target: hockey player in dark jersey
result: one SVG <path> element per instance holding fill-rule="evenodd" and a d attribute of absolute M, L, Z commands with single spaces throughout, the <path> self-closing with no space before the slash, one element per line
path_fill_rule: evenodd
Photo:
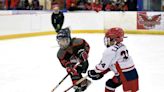
<path fill-rule="evenodd" d="M 56 32 L 58 32 L 62 27 L 64 20 L 64 14 L 59 10 L 59 6 L 58 3 L 54 3 L 52 6 L 53 10 L 53 12 L 51 16 L 51 22 Z"/>
<path fill-rule="evenodd" d="M 59 52 L 58 50 L 57 56 L 61 64 L 67 71 L 70 76 L 71 76 L 72 82 L 74 85 L 79 79 L 83 78 L 82 73 L 86 73 L 87 69 L 89 65 L 88 60 L 88 55 L 90 48 L 89 44 L 83 39 L 79 38 L 71 38 L 70 33 L 70 32 L 69 28 L 67 28 L 63 29 L 59 30 L 59 31 L 56 37 L 57 37 L 57 41 L 60 47 Z M 76 86 L 74 87 L 75 91 L 76 92 L 83 92 L 88 87 L 91 82 L 91 81 L 87 79 L 85 80 Z M 76 68 L 72 68 L 76 65 L 78 66 Z M 79 63 L 78 65 L 76 64 Z"/>

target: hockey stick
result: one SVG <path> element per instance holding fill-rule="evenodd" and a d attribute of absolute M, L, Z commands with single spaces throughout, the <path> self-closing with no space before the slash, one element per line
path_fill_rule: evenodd
<path fill-rule="evenodd" d="M 77 82 L 68 88 L 63 92 L 66 92 L 70 90 L 70 89 L 79 84 L 83 81 L 89 76 L 87 74 L 86 76 L 77 81 Z"/>
<path fill-rule="evenodd" d="M 51 48 L 58 48 L 60 46 L 57 45 L 53 45 L 55 46 L 51 46 Z"/>
<path fill-rule="evenodd" d="M 67 78 L 69 74 L 67 74 L 57 85 L 53 88 L 51 92 L 54 92 L 56 89 L 56 87 L 57 89 L 59 85 Z M 81 62 L 77 62 L 79 63 L 76 63 L 76 66 L 75 64 L 73 68 L 76 69 L 79 64 L 81 64 Z"/>
<path fill-rule="evenodd" d="M 53 88 L 51 92 L 54 92 L 55 89 L 58 88 L 59 85 L 67 78 L 69 74 L 67 74 L 57 85 Z"/>

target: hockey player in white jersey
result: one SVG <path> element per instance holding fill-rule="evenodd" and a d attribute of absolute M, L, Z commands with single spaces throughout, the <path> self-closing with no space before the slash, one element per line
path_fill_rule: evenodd
<path fill-rule="evenodd" d="M 138 74 L 133 62 L 132 58 L 129 55 L 128 51 L 126 47 L 122 42 L 124 37 L 124 33 L 123 29 L 116 27 L 117 28 L 112 28 L 108 30 L 107 31 L 105 34 L 104 42 L 107 47 L 103 54 L 101 61 L 98 65 L 97 64 L 94 70 L 89 70 L 88 72 L 88 76 L 94 80 L 97 80 L 101 78 L 109 71 L 113 71 L 115 74 L 112 79 L 107 80 L 106 83 L 105 92 L 115 92 L 115 89 L 122 84 L 124 92 L 135 92 L 138 90 L 139 90 L 138 78 Z"/>

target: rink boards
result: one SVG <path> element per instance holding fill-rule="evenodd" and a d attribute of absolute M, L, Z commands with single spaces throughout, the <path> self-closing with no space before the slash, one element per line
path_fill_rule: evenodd
<path fill-rule="evenodd" d="M 135 34 L 154 34 L 163 35 L 164 33 L 164 13 L 162 12 L 121 12 L 123 11 L 117 12 L 98 12 L 98 13 L 94 11 L 84 11 L 82 12 L 78 11 L 76 12 L 70 12 L 64 13 L 65 17 L 65 19 L 63 27 L 70 27 L 73 33 L 103 33 L 105 29 L 107 29 L 113 27 L 120 27 L 124 29 L 126 33 Z M 34 36 L 46 35 L 55 34 L 55 31 L 52 26 L 51 21 L 51 15 L 52 11 L 0 11 L 0 31 L 0 40 L 5 39 L 16 38 Z"/>

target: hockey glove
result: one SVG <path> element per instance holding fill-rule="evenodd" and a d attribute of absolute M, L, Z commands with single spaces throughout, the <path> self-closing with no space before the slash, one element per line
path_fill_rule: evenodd
<path fill-rule="evenodd" d="M 77 70 L 70 67 L 67 67 L 66 69 L 69 74 L 74 75 L 78 75 L 78 74 Z"/>
<path fill-rule="evenodd" d="M 88 75 L 91 79 L 92 77 L 92 80 L 97 80 L 101 79 L 104 75 L 100 73 L 96 73 L 95 70 L 88 70 Z"/>
<path fill-rule="evenodd" d="M 86 49 L 81 49 L 78 51 L 78 55 L 81 60 L 86 61 L 87 61 L 88 55 L 88 53 L 84 50 Z"/>

